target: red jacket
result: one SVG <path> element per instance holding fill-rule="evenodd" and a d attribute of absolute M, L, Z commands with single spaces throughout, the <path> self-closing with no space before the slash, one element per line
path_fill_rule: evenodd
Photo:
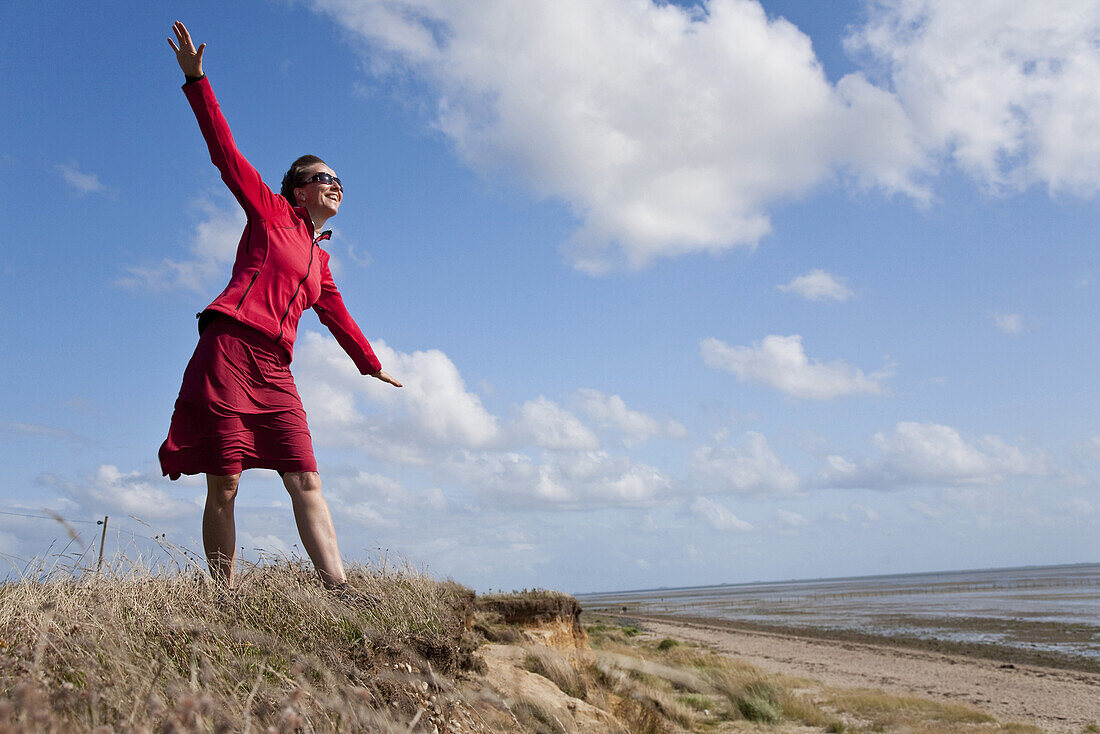
<path fill-rule="evenodd" d="M 208 80 L 204 78 L 182 86 L 209 148 L 212 161 L 221 173 L 221 177 L 247 214 L 247 223 L 238 247 L 229 284 L 205 310 L 224 314 L 262 332 L 281 345 L 292 359 L 299 317 L 310 306 L 364 375 L 381 370 L 381 365 L 369 343 L 348 312 L 332 278 L 328 265 L 329 255 L 317 244 L 331 233 L 325 232 L 314 241 L 312 221 L 306 209 L 292 207 L 285 198 L 272 192 L 237 148 Z M 200 318 L 200 330 L 206 321 Z"/>

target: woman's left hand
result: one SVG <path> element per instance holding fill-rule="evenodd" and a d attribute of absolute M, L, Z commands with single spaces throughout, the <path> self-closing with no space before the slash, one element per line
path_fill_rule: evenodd
<path fill-rule="evenodd" d="M 380 370 L 370 374 L 370 376 L 399 388 L 404 386 L 384 370 Z"/>

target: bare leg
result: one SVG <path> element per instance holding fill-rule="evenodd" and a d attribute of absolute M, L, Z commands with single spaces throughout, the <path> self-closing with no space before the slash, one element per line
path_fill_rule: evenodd
<path fill-rule="evenodd" d="M 208 494 L 203 517 L 202 537 L 211 575 L 216 581 L 224 582 L 227 586 L 232 587 L 233 583 L 235 559 L 235 533 L 234 504 L 240 477 L 240 473 L 226 476 L 207 475 Z"/>
<path fill-rule="evenodd" d="M 317 472 L 289 472 L 283 475 L 284 484 L 291 497 L 296 523 L 304 547 L 325 585 L 331 587 L 344 583 L 346 579 L 337 543 L 335 531 L 330 512 L 326 502 L 321 494 L 321 482 Z"/>

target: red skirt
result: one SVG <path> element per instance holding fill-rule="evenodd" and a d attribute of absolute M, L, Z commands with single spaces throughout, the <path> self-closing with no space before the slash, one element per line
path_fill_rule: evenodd
<path fill-rule="evenodd" d="M 228 317 L 216 316 L 205 329 L 185 372 L 167 438 L 160 448 L 159 457 L 163 474 L 175 480 L 182 474 L 204 473 L 221 476 L 236 474 L 248 468 L 266 468 L 284 472 L 317 471 L 305 413 L 289 368 L 289 358 L 285 351 L 265 335 Z"/>

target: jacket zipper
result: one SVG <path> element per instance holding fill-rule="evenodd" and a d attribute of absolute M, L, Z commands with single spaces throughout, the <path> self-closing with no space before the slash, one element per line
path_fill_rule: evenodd
<path fill-rule="evenodd" d="M 242 296 L 237 305 L 235 310 L 239 311 L 244 301 L 257 279 L 259 273 L 258 269 L 253 275 L 251 279 L 248 287 Z"/>
<path fill-rule="evenodd" d="M 297 296 L 304 282 L 308 279 L 310 272 L 314 255 L 314 248 L 317 247 L 317 241 L 315 238 L 311 243 L 310 257 L 305 274 L 299 282 L 279 322 L 279 332 L 277 340 L 281 340 L 283 333 L 283 325 L 289 313 L 290 308 Z"/>

